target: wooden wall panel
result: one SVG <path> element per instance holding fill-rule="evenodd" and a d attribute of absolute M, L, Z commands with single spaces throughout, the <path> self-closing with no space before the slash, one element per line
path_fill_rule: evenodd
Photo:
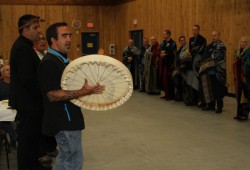
<path fill-rule="evenodd" d="M 12 21 L 13 15 L 9 15 L 9 17 L 6 21 L 6 16 L 2 14 L 5 14 L 3 13 L 11 14 L 11 6 L 6 7 L 8 8 L 1 9 L 1 16 L 2 16 L 1 20 L 2 30 L 1 35 L 2 46 L 0 48 L 0 55 L 2 55 L 4 59 L 8 59 L 10 57 L 6 57 L 9 56 L 9 49 L 11 43 L 12 45 L 12 40 L 15 34 L 16 33 L 11 31 L 14 29 L 12 24 L 13 20 Z M 17 25 L 16 28 L 17 30 Z"/>
<path fill-rule="evenodd" d="M 108 6 L 106 5 L 111 6 L 128 2 L 134 0 L 1 0 L 0 3 L 0 4 L 17 5 L 92 5 L 99 6 L 103 5 Z"/>
<path fill-rule="evenodd" d="M 72 6 L 60 5 L 56 6 L 36 5 L 0 5 L 0 17 L 1 15 L 0 24 L 0 32 L 2 36 L 0 38 L 0 54 L 5 58 L 3 59 L 8 59 L 10 54 L 10 50 L 13 43 L 18 36 L 17 24 L 19 17 L 27 13 L 37 15 L 46 20 L 41 23 L 41 27 L 44 34 L 48 26 L 55 22 L 59 22 L 63 21 L 67 23 L 71 29 L 72 33 L 72 46 L 71 51 L 69 55 L 72 59 L 76 58 L 82 55 L 80 50 L 78 50 L 77 45 L 78 43 L 81 48 L 81 32 L 99 32 L 100 36 L 100 47 L 103 47 L 107 55 L 108 53 L 108 48 L 110 43 L 115 43 L 114 18 L 114 11 L 112 6 L 99 6 L 95 7 L 91 6 Z M 82 21 L 82 27 L 78 32 L 72 29 L 71 22 L 76 19 Z M 94 28 L 87 28 L 86 23 L 89 22 L 94 22 Z"/>

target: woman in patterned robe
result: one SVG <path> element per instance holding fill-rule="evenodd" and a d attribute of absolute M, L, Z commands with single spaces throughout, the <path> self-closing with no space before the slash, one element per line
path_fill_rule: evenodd
<path fill-rule="evenodd" d="M 241 120 L 247 120 L 248 118 L 250 106 L 250 55 L 250 49 L 249 38 L 247 37 L 242 37 L 240 41 L 240 47 L 235 52 L 235 58 L 233 64 L 233 68 L 235 87 L 235 91 L 237 103 L 237 113 L 234 119 Z"/>

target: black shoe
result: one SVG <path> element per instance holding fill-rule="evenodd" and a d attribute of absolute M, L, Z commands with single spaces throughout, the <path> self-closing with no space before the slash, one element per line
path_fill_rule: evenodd
<path fill-rule="evenodd" d="M 207 106 L 206 105 L 205 103 L 199 103 L 198 106 L 199 108 L 203 108 Z"/>
<path fill-rule="evenodd" d="M 206 106 L 201 109 L 204 111 L 214 110 L 214 108 L 210 106 Z"/>
<path fill-rule="evenodd" d="M 147 94 L 152 95 L 160 95 L 160 92 L 147 92 Z"/>
<path fill-rule="evenodd" d="M 197 104 L 190 102 L 185 103 L 186 106 L 195 106 Z"/>
<path fill-rule="evenodd" d="M 177 102 L 183 101 L 182 100 L 182 98 L 180 97 L 175 97 L 174 101 L 175 100 Z"/>
<path fill-rule="evenodd" d="M 240 118 L 238 116 L 234 116 L 236 117 L 232 118 L 238 120 Z"/>
<path fill-rule="evenodd" d="M 217 108 L 215 112 L 218 113 L 222 113 L 222 108 Z"/>
<path fill-rule="evenodd" d="M 248 116 L 237 116 L 233 118 L 240 121 L 244 121 L 248 120 Z"/>
<path fill-rule="evenodd" d="M 42 157 L 41 157 L 38 159 L 41 165 L 44 166 L 48 166 L 52 163 L 52 159 L 47 155 L 46 155 Z"/>
<path fill-rule="evenodd" d="M 164 99 L 166 98 L 166 96 L 162 96 L 159 98 Z"/>

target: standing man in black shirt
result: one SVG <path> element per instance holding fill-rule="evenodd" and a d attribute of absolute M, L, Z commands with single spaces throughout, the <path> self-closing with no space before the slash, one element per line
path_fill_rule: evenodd
<path fill-rule="evenodd" d="M 196 24 L 196 25 L 193 26 L 193 38 L 192 36 L 189 40 L 189 51 L 192 57 L 194 58 L 197 54 L 202 55 L 204 53 L 206 46 L 207 43 L 205 38 L 201 35 L 200 34 L 200 26 Z"/>
<path fill-rule="evenodd" d="M 162 98 L 167 100 L 171 100 L 175 99 L 175 95 L 174 93 L 175 89 L 174 84 L 172 77 L 172 75 L 174 68 L 176 59 L 176 55 L 177 47 L 176 43 L 171 37 L 171 31 L 169 30 L 164 30 L 162 36 L 163 34 L 163 41 L 160 45 L 160 52 L 164 53 L 165 50 L 165 56 L 160 58 L 159 61 L 159 78 L 160 86 L 161 90 L 165 92 L 165 94 Z"/>
<path fill-rule="evenodd" d="M 46 31 L 46 37 L 49 47 L 48 52 L 43 59 L 38 70 L 39 81 L 44 101 L 44 108 L 45 110 L 43 120 L 43 133 L 51 136 L 55 136 L 59 148 L 59 152 L 56 161 L 56 170 L 81 170 L 83 162 L 83 155 L 81 139 L 81 132 L 84 128 L 84 119 L 80 108 L 70 102 L 70 100 L 83 96 L 95 93 L 103 93 L 104 87 L 98 84 L 94 86 L 89 86 L 86 79 L 82 89 L 70 91 L 62 90 L 60 85 L 62 74 L 65 68 L 69 63 L 67 56 L 71 46 L 71 33 L 66 23 L 65 22 L 52 24 Z"/>
<path fill-rule="evenodd" d="M 11 76 L 10 89 L 10 93 L 9 104 L 12 108 L 17 110 L 17 114 L 19 123 L 17 129 L 18 127 L 18 146 L 17 150 L 18 170 L 35 170 L 39 168 L 38 155 L 38 145 L 41 134 L 41 125 L 43 110 L 42 98 L 40 90 L 38 83 L 37 75 L 37 71 L 38 65 L 40 61 L 36 53 L 33 48 L 33 42 L 37 40 L 41 31 L 39 21 L 39 17 L 33 15 L 27 14 L 19 18 L 18 25 L 18 30 L 20 35 L 13 45 L 11 50 L 10 61 L 10 72 Z"/>
<path fill-rule="evenodd" d="M 188 88 L 189 97 L 190 101 L 186 104 L 189 105 L 195 105 L 198 103 L 198 99 L 200 102 L 199 107 L 204 107 L 205 105 L 205 101 L 203 93 L 201 87 L 201 82 L 199 81 L 199 77 L 198 73 L 200 66 L 201 61 L 201 57 L 203 54 L 207 43 L 205 38 L 201 35 L 200 34 L 200 26 L 197 24 L 193 26 L 193 38 L 192 36 L 189 40 L 189 51 L 192 57 L 192 68 L 195 76 L 195 80 L 197 80 L 197 81 L 192 83 L 193 85 L 192 87 Z M 194 79 L 193 76 L 192 79 Z"/>

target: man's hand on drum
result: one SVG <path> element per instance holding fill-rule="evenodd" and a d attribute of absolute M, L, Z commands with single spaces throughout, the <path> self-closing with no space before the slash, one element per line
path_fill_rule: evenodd
<path fill-rule="evenodd" d="M 100 83 L 95 84 L 97 85 L 91 86 L 88 84 L 88 80 L 86 78 L 85 81 L 84 85 L 81 90 L 86 91 L 87 91 L 87 94 L 99 94 L 103 93 L 104 89 L 105 91 L 105 86 L 103 85 L 98 84 Z"/>

